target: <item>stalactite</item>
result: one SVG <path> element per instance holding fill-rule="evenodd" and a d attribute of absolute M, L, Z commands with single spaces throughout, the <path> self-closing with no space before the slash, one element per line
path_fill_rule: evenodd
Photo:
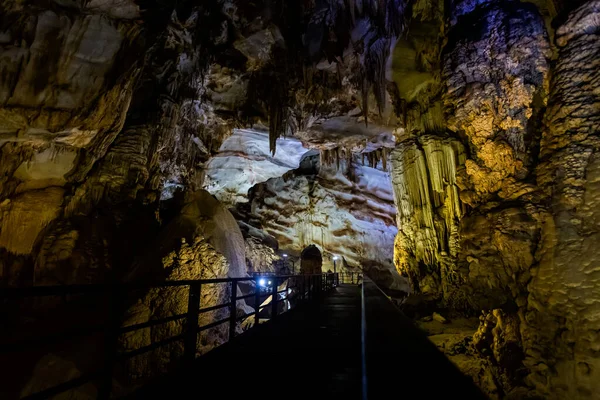
<path fill-rule="evenodd" d="M 270 152 L 274 155 L 276 151 L 276 142 L 278 138 L 285 134 L 285 132 L 289 115 L 285 100 L 284 88 L 278 88 L 273 91 L 269 108 L 269 136 Z"/>
<path fill-rule="evenodd" d="M 253 110 L 253 100 L 268 99 L 267 106 L 269 120 L 271 153 L 276 153 L 276 139 L 295 127 L 288 121 L 290 109 L 296 100 L 294 93 L 299 90 L 304 90 L 308 101 L 317 104 L 332 95 L 326 91 L 341 86 L 346 69 L 359 70 L 359 76 L 351 79 L 359 91 L 365 126 L 369 125 L 369 94 L 372 88 L 380 116 L 385 111 L 387 92 L 386 69 L 391 44 L 402 32 L 404 25 L 403 14 L 406 0 L 325 0 L 321 3 L 309 2 L 295 9 L 304 11 L 306 15 L 311 15 L 308 26 L 301 24 L 294 27 L 305 33 L 300 43 L 293 35 L 298 31 L 290 28 L 281 32 L 286 45 L 273 48 L 272 63 L 268 72 L 256 77 L 254 84 L 258 88 L 252 99 L 248 99 L 249 109 Z M 369 30 L 356 43 L 355 49 L 358 54 L 358 65 L 344 65 L 344 52 L 349 46 L 356 21 L 364 19 Z M 336 64 L 336 72 L 318 71 L 320 76 L 315 77 L 316 69 L 314 65 L 324 58 Z M 292 66 L 303 65 L 301 69 Z M 287 22 L 285 12 L 282 17 Z M 313 90 L 316 85 L 320 90 Z"/>
<path fill-rule="evenodd" d="M 466 157 L 464 149 L 458 141 L 434 136 L 426 136 L 418 139 L 407 140 L 399 145 L 392 153 L 393 170 L 392 177 L 395 198 L 399 211 L 399 226 L 406 236 L 411 237 L 412 245 L 417 250 L 416 259 L 427 264 L 434 264 L 442 251 L 447 252 L 453 257 L 457 251 L 456 244 L 450 242 L 458 231 L 458 222 L 463 214 L 463 208 L 458 195 L 458 188 L 456 182 L 456 167 L 465 163 Z"/>
<path fill-rule="evenodd" d="M 380 115 L 382 114 L 385 108 L 386 102 L 386 66 L 391 44 L 389 38 L 380 38 L 370 45 L 366 54 L 365 61 L 363 66 L 366 70 L 366 74 L 372 84 Z"/>
<path fill-rule="evenodd" d="M 387 159 L 388 155 L 387 152 L 387 148 L 383 147 L 381 151 L 382 151 L 382 166 L 384 171 L 387 171 Z"/>
<path fill-rule="evenodd" d="M 276 143 L 277 139 L 281 136 L 280 132 L 281 116 L 281 111 L 274 107 L 271 111 L 269 120 L 270 124 L 269 135 L 269 144 L 271 153 L 274 155 L 276 151 Z"/>

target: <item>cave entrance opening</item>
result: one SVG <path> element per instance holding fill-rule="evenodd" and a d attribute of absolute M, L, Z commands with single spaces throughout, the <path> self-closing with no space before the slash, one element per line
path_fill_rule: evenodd
<path fill-rule="evenodd" d="M 300 274 L 322 274 L 322 266 L 323 260 L 321 252 L 317 246 L 312 244 L 307 247 L 301 252 L 301 257 Z"/>

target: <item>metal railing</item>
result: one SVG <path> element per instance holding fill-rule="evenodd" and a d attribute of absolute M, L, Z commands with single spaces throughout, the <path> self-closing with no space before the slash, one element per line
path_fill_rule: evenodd
<path fill-rule="evenodd" d="M 0 299 L 3 306 L 10 306 L 9 301 L 17 299 L 36 299 L 52 296 L 58 296 L 65 299 L 78 295 L 106 295 L 107 317 L 104 323 L 81 327 L 72 327 L 68 330 L 38 337 L 0 343 L 0 355 L 13 355 L 18 357 L 19 353 L 37 348 L 43 350 L 45 346 L 68 341 L 74 338 L 102 334 L 104 358 L 100 368 L 94 371 L 22 398 L 27 399 L 45 399 L 76 388 L 90 382 L 96 382 L 98 389 L 97 399 L 107 399 L 111 397 L 115 364 L 176 342 L 183 342 L 183 355 L 180 361 L 184 363 L 191 363 L 197 358 L 199 333 L 228 323 L 228 341 L 235 339 L 237 326 L 249 318 L 254 318 L 254 328 L 260 324 L 261 319 L 275 319 L 280 312 L 285 312 L 302 303 L 319 299 L 322 295 L 340 284 L 340 274 L 269 276 L 267 281 L 265 276 L 237 278 L 173 281 L 150 284 L 127 283 L 119 284 L 44 286 L 25 288 L 0 288 Z M 168 288 L 188 287 L 187 312 L 153 320 L 149 316 L 146 322 L 125 326 L 122 321 L 127 310 L 126 295 L 132 291 Z M 119 351 L 119 339 L 121 335 L 175 321 L 182 321 L 184 328 L 181 333 L 129 351 Z M 203 285 L 223 284 L 228 285 L 229 302 L 201 308 L 201 298 Z M 229 316 L 199 326 L 199 316 L 206 313 L 229 308 Z M 249 299 L 254 302 L 254 311 L 238 317 L 238 301 Z M 254 281 L 254 292 L 242 296 L 238 296 L 238 284 L 243 283 L 252 284 Z M 284 307 L 279 306 L 284 301 Z"/>

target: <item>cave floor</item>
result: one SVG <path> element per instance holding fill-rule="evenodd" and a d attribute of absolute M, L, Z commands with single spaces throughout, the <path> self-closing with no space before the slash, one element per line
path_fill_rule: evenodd
<path fill-rule="evenodd" d="M 362 399 L 361 291 L 359 287 L 342 285 L 320 303 L 303 306 L 243 335 L 200 358 L 194 367 L 157 381 L 137 392 L 133 398 L 200 398 L 211 392 L 210 399 L 221 395 L 225 398 L 305 399 L 309 398 Z M 404 317 L 378 290 L 366 284 L 365 288 L 367 373 L 370 399 L 389 398 L 392 393 L 403 393 L 405 398 L 443 398 L 456 395 L 463 399 L 484 398 L 468 378 L 461 374 L 409 320 Z"/>

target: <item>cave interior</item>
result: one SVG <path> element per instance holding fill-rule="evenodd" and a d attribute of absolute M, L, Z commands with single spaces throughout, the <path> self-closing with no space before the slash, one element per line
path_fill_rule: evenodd
<path fill-rule="evenodd" d="M 0 288 L 187 280 L 274 274 L 336 272 L 368 275 L 461 372 L 467 376 L 491 399 L 600 399 L 600 153 L 600 49 L 600 0 L 3 0 L 0 9 Z M 97 318 L 102 301 L 70 296 L 31 301 L 1 300 L 2 338 Z M 22 358 L 3 388 L 9 399 L 32 394 L 62 376 L 77 376 L 96 355 L 87 341 L 59 350 Z M 127 305 L 125 320 L 134 324 L 186 311 L 188 292 L 175 287 L 141 291 Z M 118 345 L 131 350 L 181 331 L 182 323 L 175 321 L 121 337 Z M 139 378 L 150 369 L 165 370 L 182 351 L 174 348 L 128 364 L 128 377 Z M 206 285 L 201 301 L 210 307 L 226 295 L 222 287 Z M 227 334 L 218 330 L 200 338 L 205 351 L 220 345 Z M 90 387 L 82 387 L 72 398 L 90 398 Z M 200 316 L 206 323 L 221 317 L 217 311 Z"/>

